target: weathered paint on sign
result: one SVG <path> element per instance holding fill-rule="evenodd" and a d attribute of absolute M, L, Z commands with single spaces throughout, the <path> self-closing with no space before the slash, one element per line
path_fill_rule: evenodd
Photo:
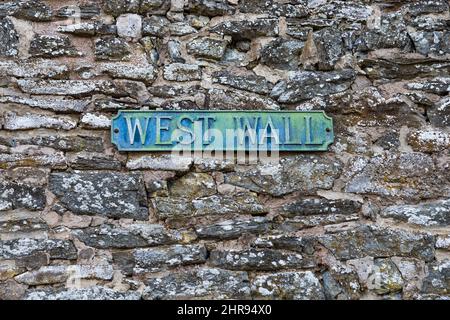
<path fill-rule="evenodd" d="M 333 121 L 322 111 L 168 111 L 138 111 L 127 110 L 119 112 L 117 116 L 112 119 L 111 131 L 112 143 L 116 144 L 120 151 L 171 151 L 178 149 L 197 151 L 210 150 L 220 151 L 265 150 L 292 151 L 325 151 L 334 140 Z"/>

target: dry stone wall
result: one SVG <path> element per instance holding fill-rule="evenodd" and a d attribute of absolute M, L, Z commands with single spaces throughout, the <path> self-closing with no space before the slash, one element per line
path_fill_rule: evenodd
<path fill-rule="evenodd" d="M 438 299 L 450 298 L 450 175 L 449 171 L 450 121 L 450 20 L 448 0 L 134 0 L 74 1 L 0 0 L 0 299 L 203 299 L 207 298 L 252 299 Z M 169 155 L 119 152 L 110 142 L 110 118 L 121 109 L 147 109 L 198 110 L 323 110 L 335 120 L 335 141 L 328 152 L 282 154 L 279 164 L 250 163 L 194 157 L 172 160 Z"/>

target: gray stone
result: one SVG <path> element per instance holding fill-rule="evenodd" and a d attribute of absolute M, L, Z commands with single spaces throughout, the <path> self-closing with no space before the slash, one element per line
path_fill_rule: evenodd
<path fill-rule="evenodd" d="M 444 127 L 444 128 L 450 125 L 450 97 L 444 97 L 430 108 L 427 111 L 427 115 L 429 119 L 431 124 L 434 126 L 440 127 Z"/>
<path fill-rule="evenodd" d="M 81 56 L 82 54 L 75 49 L 68 37 L 64 36 L 35 35 L 32 40 L 30 44 L 29 52 L 31 56 L 37 57 L 50 58 L 64 56 Z"/>
<path fill-rule="evenodd" d="M 33 97 L 29 98 L 20 96 L 5 96 L 0 98 L 0 103 L 9 103 L 14 104 L 25 105 L 30 107 L 64 113 L 67 112 L 83 112 L 87 107 L 90 102 L 89 100 L 61 99 L 63 98 L 47 98 Z"/>
<path fill-rule="evenodd" d="M 368 159 L 359 158 L 353 161 L 356 169 L 351 169 L 353 176 L 345 187 L 345 191 L 360 194 L 373 194 L 381 196 L 394 198 L 413 199 L 415 200 L 433 198 L 441 196 L 448 196 L 450 191 L 446 182 L 446 174 L 434 164 L 433 159 L 428 155 L 421 153 L 395 153 L 378 155 Z"/>
<path fill-rule="evenodd" d="M 267 66 L 285 70 L 297 70 L 298 68 L 300 55 L 304 46 L 303 42 L 296 40 L 287 40 L 280 38 L 272 41 L 262 48 L 261 53 L 261 62 L 267 65 Z"/>
<path fill-rule="evenodd" d="M 117 29 L 116 25 L 106 24 L 97 21 L 95 22 L 84 22 L 68 25 L 64 25 L 58 26 L 57 31 L 61 33 L 65 33 L 74 35 L 79 36 L 88 37 L 96 35 L 100 36 L 105 35 L 113 36 L 117 33 Z"/>
<path fill-rule="evenodd" d="M 270 271 L 297 268 L 310 268 L 315 266 L 315 262 L 310 257 L 306 257 L 296 253 L 289 253 L 268 249 L 249 249 L 245 250 L 214 250 L 210 252 L 209 263 L 214 266 L 226 269 L 235 270 L 262 271 Z"/>
<path fill-rule="evenodd" d="M 238 272 L 212 268 L 202 268 L 189 271 L 184 271 L 157 278 L 152 278 L 147 281 L 143 296 L 144 300 L 179 299 L 250 299 L 250 290 L 248 276 L 246 272 Z"/>
<path fill-rule="evenodd" d="M 274 86 L 263 77 L 252 74 L 242 74 L 244 75 L 237 74 L 227 71 L 218 71 L 213 73 L 212 77 L 214 82 L 222 84 L 227 85 L 234 88 L 244 90 L 261 94 L 268 94 Z"/>
<path fill-rule="evenodd" d="M 104 143 L 102 138 L 100 137 L 80 135 L 71 135 L 65 136 L 61 134 L 57 135 L 34 134 L 26 137 L 16 137 L 9 142 L 8 144 L 13 147 L 19 145 L 33 145 L 45 147 L 49 147 L 55 149 L 63 151 L 76 151 L 97 152 L 102 152 Z"/>
<path fill-rule="evenodd" d="M 142 34 L 142 19 L 140 15 L 134 14 L 125 14 L 120 16 L 116 19 L 116 23 L 117 31 L 118 36 L 123 37 L 140 38 Z"/>
<path fill-rule="evenodd" d="M 210 31 L 216 33 L 224 35 L 229 35 L 235 40 L 239 40 L 252 39 L 258 37 L 267 36 L 265 37 L 277 36 L 279 31 L 278 28 L 278 20 L 274 19 L 259 19 L 255 20 L 238 20 L 226 21 L 218 24 L 210 29 Z"/>
<path fill-rule="evenodd" d="M 265 213 L 266 210 L 262 204 L 258 201 L 257 197 L 254 193 L 246 192 L 242 192 L 231 195 L 214 195 L 189 201 L 189 199 L 176 197 L 159 197 L 155 198 L 155 206 L 157 210 L 158 217 L 163 219 L 168 218 L 174 219 L 183 218 L 187 219 L 200 216 L 213 215 L 220 215 L 238 213 L 259 215 Z"/>
<path fill-rule="evenodd" d="M 370 6 L 362 4 L 352 1 L 331 1 L 333 2 L 328 2 L 318 7 L 317 13 L 327 18 L 334 19 L 345 19 L 351 21 L 364 21 L 372 15 L 373 10 Z"/>
<path fill-rule="evenodd" d="M 232 90 L 225 90 L 213 88 L 208 91 L 208 109 L 223 110 L 234 110 L 238 109 L 251 110 L 279 110 L 280 106 L 273 100 L 269 98 L 249 93 L 244 91 Z"/>
<path fill-rule="evenodd" d="M 334 28 L 325 28 L 317 32 L 313 36 L 315 45 L 318 53 L 318 70 L 333 70 L 335 65 L 340 57 L 344 55 L 344 48 L 343 37 L 342 33 Z"/>
<path fill-rule="evenodd" d="M 382 210 L 381 215 L 383 217 L 390 218 L 416 225 L 423 226 L 446 226 L 450 224 L 450 200 L 442 200 L 416 205 L 398 205 L 390 206 Z"/>
<path fill-rule="evenodd" d="M 72 6 L 65 6 L 60 8 L 55 12 L 55 16 L 59 18 L 70 18 L 79 17 L 82 19 L 92 19 L 100 15 L 100 8 L 96 2 L 86 3 L 87 4 L 79 3 L 76 7 Z"/>
<path fill-rule="evenodd" d="M 179 232 L 166 230 L 163 226 L 156 224 L 135 223 L 125 227 L 120 227 L 108 224 L 104 224 L 97 227 L 90 227 L 74 231 L 74 233 L 77 238 L 88 246 L 103 249 L 113 248 L 128 249 L 139 247 L 154 246 L 172 244 L 182 240 L 182 236 Z"/>
<path fill-rule="evenodd" d="M 326 299 L 331 300 L 341 300 L 358 299 L 362 290 L 359 281 L 358 275 L 352 268 L 337 264 L 331 266 L 327 271 L 322 274 L 322 277 L 325 294 Z"/>
<path fill-rule="evenodd" d="M 450 277 L 450 261 L 447 259 L 440 262 L 434 262 L 428 266 L 428 273 L 423 281 L 422 289 L 421 293 L 428 294 L 449 295 Z"/>
<path fill-rule="evenodd" d="M 46 128 L 66 130 L 70 130 L 76 127 L 77 123 L 78 122 L 67 116 L 53 116 L 34 114 L 28 113 L 24 115 L 18 115 L 13 112 L 9 112 L 4 115 L 4 128 L 8 130 L 23 130 L 41 128 Z"/>
<path fill-rule="evenodd" d="M 111 280 L 113 276 L 113 270 L 111 265 L 91 265 L 49 266 L 45 266 L 38 269 L 26 272 L 15 277 L 15 280 L 20 283 L 28 285 L 46 285 L 66 282 L 71 278 L 78 279 L 85 279 Z"/>
<path fill-rule="evenodd" d="M 140 292 L 132 291 L 122 292 L 118 291 L 108 288 L 100 286 L 93 286 L 85 288 L 77 288 L 61 290 L 48 290 L 37 289 L 28 291 L 25 297 L 25 300 L 140 300 L 141 296 Z"/>
<path fill-rule="evenodd" d="M 351 70 L 341 70 L 343 71 L 329 72 L 300 71 L 291 75 L 287 81 L 279 81 L 272 90 L 271 97 L 282 103 L 294 103 L 320 96 L 326 96 L 347 90 L 355 79 L 355 73 Z"/>
<path fill-rule="evenodd" d="M 368 287 L 376 293 L 380 295 L 387 294 L 391 294 L 402 291 L 404 285 L 404 281 L 400 272 L 395 264 L 389 259 L 375 259 L 373 268 L 369 274 L 369 281 Z"/>
<path fill-rule="evenodd" d="M 449 94 L 450 90 L 450 77 L 435 77 L 437 78 L 423 80 L 422 82 L 411 82 L 406 85 L 406 89 L 416 90 L 420 90 L 428 93 L 432 93 L 444 96 Z"/>
<path fill-rule="evenodd" d="M 421 58 L 413 59 L 403 54 L 397 56 L 392 58 L 374 59 L 363 59 L 359 61 L 359 65 L 366 73 L 369 78 L 378 80 L 381 79 L 412 79 L 416 77 L 423 76 L 434 77 L 432 76 L 448 75 L 448 67 L 450 64 L 444 62 L 440 60 L 429 58 Z"/>
<path fill-rule="evenodd" d="M 25 20 L 38 21 L 51 21 L 53 13 L 50 7 L 44 3 L 38 0 L 24 0 L 19 1 L 15 1 L 5 2 L 0 5 L 0 17 L 9 16 L 13 16 Z"/>
<path fill-rule="evenodd" d="M 0 299 L 3 300 L 18 300 L 22 298 L 26 291 L 26 286 L 19 284 L 12 279 L 8 279 L 8 280 L 0 282 Z"/>
<path fill-rule="evenodd" d="M 123 61 L 129 59 L 129 54 L 131 53 L 131 49 L 129 45 L 122 39 L 111 36 L 106 36 L 95 41 L 95 54 L 96 58 L 100 60 Z"/>
<path fill-rule="evenodd" d="M 221 60 L 224 55 L 228 43 L 227 41 L 204 37 L 200 37 L 194 39 L 187 43 L 186 47 L 188 53 L 198 58 L 203 58 L 217 60 Z"/>
<path fill-rule="evenodd" d="M 120 161 L 108 155 L 102 153 L 83 152 L 79 153 L 68 155 L 67 160 L 70 167 L 74 169 L 78 169 L 83 170 L 87 169 L 106 170 L 120 170 L 122 166 Z"/>
<path fill-rule="evenodd" d="M 116 111 L 120 109 L 138 109 L 139 107 L 138 105 L 129 103 L 124 103 L 119 100 L 107 98 L 108 99 L 96 99 L 94 103 L 96 111 Z"/>
<path fill-rule="evenodd" d="M 188 81 L 201 80 L 202 76 L 202 71 L 200 66 L 196 64 L 190 64 L 172 63 L 164 67 L 164 79 L 171 81 Z"/>
<path fill-rule="evenodd" d="M 182 266 L 205 263 L 207 256 L 207 251 L 205 245 L 174 245 L 164 248 L 159 248 L 137 249 L 132 252 L 132 259 L 134 263 L 133 274 L 140 274 L 150 272 L 157 272 L 169 268 L 173 268 L 178 266 Z"/>
<path fill-rule="evenodd" d="M 444 0 L 429 0 L 427 1 L 423 1 L 415 2 L 407 4 L 406 9 L 407 7 L 407 12 L 414 16 L 416 15 L 429 14 L 434 14 L 432 13 L 439 14 L 447 11 L 449 11 L 449 5 L 448 1 Z"/>
<path fill-rule="evenodd" d="M 83 96 L 87 96 L 99 93 L 116 97 L 130 96 L 137 95 L 134 91 L 138 91 L 144 85 L 137 82 L 122 80 L 124 81 L 96 80 L 39 80 L 21 79 L 16 82 L 23 92 L 31 94 L 42 95 L 72 96 L 76 97 Z"/>
<path fill-rule="evenodd" d="M 328 214 L 326 215 L 322 215 L 300 216 L 296 216 L 292 218 L 284 220 L 282 224 L 280 225 L 280 229 L 287 231 L 293 231 L 320 226 L 323 226 L 333 224 L 337 224 L 346 222 L 355 221 L 359 220 L 359 214 Z"/>
<path fill-rule="evenodd" d="M 151 15 L 165 15 L 169 10 L 171 6 L 171 1 L 169 0 L 141 0 L 140 5 L 139 13 L 144 16 Z"/>
<path fill-rule="evenodd" d="M 305 26 L 301 25 L 297 19 L 287 19 L 286 22 L 287 26 L 286 27 L 286 34 L 293 38 L 303 41 L 307 41 L 308 34 L 313 32 L 313 28 L 308 26 Z"/>
<path fill-rule="evenodd" d="M 169 184 L 169 190 L 170 196 L 175 197 L 183 197 L 192 199 L 205 197 L 213 195 L 217 193 L 216 183 L 211 175 L 204 173 L 189 172 L 185 175 Z"/>
<path fill-rule="evenodd" d="M 182 57 L 181 48 L 181 42 L 180 42 L 176 40 L 169 40 L 167 44 L 168 53 L 170 58 L 171 62 L 178 63 L 185 63 L 185 59 Z"/>
<path fill-rule="evenodd" d="M 396 229 L 392 229 L 375 226 L 366 225 L 353 229 L 339 232 L 318 237 L 318 241 L 329 250 L 332 252 L 335 257 L 341 260 L 347 260 L 366 257 L 364 256 L 381 257 L 399 256 L 406 257 L 413 257 L 427 261 L 434 260 L 434 246 L 435 240 L 433 236 L 425 233 L 417 233 Z"/>
<path fill-rule="evenodd" d="M 389 132 L 378 139 L 375 144 L 376 145 L 384 149 L 385 150 L 397 150 L 400 146 L 399 134 L 395 131 L 391 132 Z"/>
<path fill-rule="evenodd" d="M 406 28 L 406 24 L 403 18 L 403 14 L 399 13 L 384 14 L 381 16 L 379 28 L 363 32 L 360 38 L 356 41 L 355 45 L 358 49 L 363 51 L 380 49 L 383 48 L 400 48 L 401 50 L 410 51 L 412 44 Z"/>
<path fill-rule="evenodd" d="M 183 36 L 194 33 L 197 33 L 197 29 L 193 28 L 188 22 L 174 22 L 169 25 L 169 31 L 171 36 Z"/>
<path fill-rule="evenodd" d="M 258 299 L 263 299 L 310 300 L 324 300 L 325 297 L 323 288 L 318 278 L 310 271 L 306 271 L 302 272 L 282 272 L 265 275 L 257 275 L 251 282 L 253 296 Z"/>
<path fill-rule="evenodd" d="M 418 16 L 411 20 L 410 24 L 418 30 L 433 31 L 442 30 L 446 30 L 450 22 L 449 18 L 442 18 L 435 16 Z"/>
<path fill-rule="evenodd" d="M 128 63 L 120 63 L 116 62 L 114 63 L 103 63 L 97 68 L 103 73 L 108 74 L 114 78 L 135 80 L 144 82 L 144 83 L 149 85 L 153 83 L 157 76 L 157 69 L 153 65 L 147 64 L 142 64 L 136 65 Z"/>
<path fill-rule="evenodd" d="M 51 173 L 49 180 L 49 189 L 57 196 L 59 200 L 67 209 L 76 214 L 99 215 L 114 218 L 132 218 L 138 220 L 146 220 L 148 217 L 148 212 L 144 184 L 141 176 L 137 174 L 132 174 L 101 172 L 76 172 L 72 173 Z"/>
<path fill-rule="evenodd" d="M 188 171 L 191 165 L 192 165 L 193 159 L 189 157 L 179 157 L 168 155 L 160 155 L 158 156 L 144 156 L 132 158 L 130 157 L 127 162 L 126 167 L 131 170 L 145 169 L 156 170 L 161 170 L 182 171 L 180 172 Z"/>
<path fill-rule="evenodd" d="M 20 239 L 0 241 L 0 258 L 5 259 L 13 259 L 30 256 L 42 252 L 48 254 L 51 259 L 63 259 L 72 260 L 77 258 L 77 250 L 72 241 L 55 239 L 42 239 L 20 238 Z"/>
<path fill-rule="evenodd" d="M 141 0 L 109 0 L 111 1 L 106 1 L 104 2 L 102 7 L 105 12 L 106 13 L 110 14 L 116 17 L 124 13 L 138 13 Z"/>
<path fill-rule="evenodd" d="M 287 217 L 300 216 L 304 216 L 326 214 L 346 214 L 350 215 L 359 212 L 361 208 L 361 204 L 359 202 L 351 200 L 330 200 L 323 198 L 317 199 L 307 199 L 299 200 L 294 202 L 288 203 L 282 207 L 282 215 Z"/>
<path fill-rule="evenodd" d="M 445 250 L 450 251 L 450 234 L 445 234 L 441 235 L 437 235 L 436 244 L 436 249 L 441 249 Z"/>
<path fill-rule="evenodd" d="M 414 44 L 416 51 L 424 55 L 442 55 L 450 53 L 450 32 L 446 31 L 431 31 L 427 32 L 410 32 L 409 34 Z"/>
<path fill-rule="evenodd" d="M 225 182 L 234 185 L 248 189 L 252 191 L 266 193 L 275 196 L 279 196 L 297 191 L 309 194 L 313 193 L 317 189 L 331 189 L 334 181 L 339 175 L 341 171 L 342 165 L 339 161 L 316 156 L 301 155 L 301 156 L 281 158 L 280 164 L 262 164 L 252 168 L 247 168 L 243 167 L 235 172 L 225 174 Z"/>
<path fill-rule="evenodd" d="M 37 148 L 37 152 L 31 152 L 31 154 L 27 154 L 26 152 L 21 153 L 5 154 L 0 154 L 0 159 L 1 167 L 5 169 L 12 169 L 18 167 L 23 167 L 38 166 L 47 167 L 55 169 L 66 169 L 67 167 L 66 159 L 63 153 L 61 152 L 46 153 L 46 151 L 41 151 Z"/>
<path fill-rule="evenodd" d="M 38 187 L 34 187 L 19 183 L 10 182 L 5 180 L 0 180 L 0 211 L 22 208 L 30 210 L 40 210 L 44 209 L 46 203 L 46 199 L 44 189 Z"/>
<path fill-rule="evenodd" d="M 160 16 L 153 16 L 152 14 L 152 16 L 144 18 L 142 21 L 142 34 L 145 36 L 153 36 L 161 38 L 163 38 L 166 34 L 168 30 L 168 27 L 170 23 L 168 19 L 164 17 Z"/>
<path fill-rule="evenodd" d="M 311 259 L 313 253 L 318 243 L 316 236 L 306 236 L 302 237 L 290 235 L 276 234 L 268 235 L 261 235 L 254 241 L 254 245 L 259 248 L 266 248 L 280 250 L 287 250 L 297 252 Z"/>
<path fill-rule="evenodd" d="M 0 61 L 0 73 L 3 75 L 7 75 L 12 76 L 18 78 L 56 78 L 54 79 L 62 78 L 68 75 L 69 69 L 67 65 L 53 62 L 54 61 L 38 59 L 34 61 L 21 61 L 20 63 L 15 61 Z"/>
<path fill-rule="evenodd" d="M 309 11 L 305 5 L 305 1 L 299 1 L 295 0 L 291 1 L 286 1 L 289 3 L 282 3 L 272 0 L 245 0 L 239 2 L 239 11 L 243 13 L 264 14 L 269 14 L 273 16 L 280 16 L 292 18 L 303 18 L 308 16 Z"/>
<path fill-rule="evenodd" d="M 235 13 L 235 8 L 229 4 L 227 0 L 188 0 L 185 5 L 184 10 L 185 12 L 197 14 L 202 16 L 206 16 L 210 17 L 219 16 L 230 15 Z"/>
<path fill-rule="evenodd" d="M 20 234 L 21 233 L 31 233 L 35 232 L 48 231 L 49 227 L 43 221 L 36 218 L 31 218 L 29 219 L 18 219 L 3 221 L 0 222 L 0 233 Z"/>
<path fill-rule="evenodd" d="M 6 57 L 10 57 L 17 56 L 19 52 L 18 50 L 19 42 L 19 35 L 15 29 L 13 24 L 10 19 L 6 18 L 0 18 L 0 42 L 2 45 L 0 48 L 0 56 Z"/>
<path fill-rule="evenodd" d="M 271 226 L 270 222 L 265 218 L 261 217 L 257 217 L 252 219 L 246 220 L 229 220 L 220 222 L 216 224 L 204 226 L 198 226 L 194 229 L 200 239 L 231 239 L 238 238 L 246 234 L 256 234 L 263 233 L 269 230 Z"/>

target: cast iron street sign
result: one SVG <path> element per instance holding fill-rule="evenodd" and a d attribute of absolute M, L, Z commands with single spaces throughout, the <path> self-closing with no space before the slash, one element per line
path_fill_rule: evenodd
<path fill-rule="evenodd" d="M 333 121 L 322 111 L 192 111 L 119 111 L 118 115 L 112 119 L 111 134 L 112 143 L 116 144 L 120 151 L 171 151 L 175 149 L 197 151 L 213 150 L 218 151 L 244 151 L 267 150 L 290 151 L 325 151 L 334 140 Z"/>

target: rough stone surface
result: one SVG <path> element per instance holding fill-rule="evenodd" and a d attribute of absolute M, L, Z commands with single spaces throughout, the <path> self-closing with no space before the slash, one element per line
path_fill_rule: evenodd
<path fill-rule="evenodd" d="M 270 82 L 267 81 L 264 77 L 251 74 L 247 74 L 243 75 L 235 74 L 225 71 L 213 72 L 213 80 L 214 82 L 229 86 L 237 89 L 244 90 L 261 94 L 269 94 L 273 86 Z"/>
<path fill-rule="evenodd" d="M 136 249 L 131 254 L 130 259 L 133 266 L 133 274 L 138 274 L 150 272 L 157 272 L 169 268 L 173 268 L 179 266 L 198 264 L 204 263 L 206 261 L 207 253 L 206 248 L 202 245 L 175 245 L 165 248 Z"/>
<path fill-rule="evenodd" d="M 176 197 L 159 197 L 155 198 L 155 208 L 156 206 L 158 216 L 163 219 L 167 218 L 171 219 L 184 218 L 190 218 L 211 215 L 221 215 L 230 214 L 238 212 L 242 213 L 258 215 L 265 213 L 267 210 L 259 201 L 254 193 L 248 192 L 243 192 L 232 195 L 215 195 L 191 200 L 190 198 Z"/>
<path fill-rule="evenodd" d="M 170 244 L 182 240 L 182 235 L 179 233 L 165 230 L 160 224 L 141 224 L 134 224 L 127 228 L 123 227 L 118 227 L 106 224 L 96 227 L 91 227 L 74 231 L 74 233 L 77 238 L 88 246 L 104 249 L 111 248 L 132 248 Z"/>
<path fill-rule="evenodd" d="M 137 292 L 130 291 L 126 292 L 122 292 L 114 290 L 109 288 L 98 286 L 93 286 L 86 288 L 81 288 L 62 290 L 54 292 L 50 291 L 40 290 L 31 290 L 26 294 L 25 299 L 28 300 L 140 300 L 141 294 Z"/>
<path fill-rule="evenodd" d="M 301 53 L 304 46 L 303 42 L 295 40 L 285 40 L 280 38 L 275 40 L 274 40 L 262 48 L 261 53 L 261 62 L 265 64 L 270 67 L 278 69 L 289 70 L 297 70 L 300 62 L 299 58 Z"/>
<path fill-rule="evenodd" d="M 183 273 L 173 274 L 160 278 L 153 278 L 148 280 L 146 288 L 143 294 L 143 298 L 147 300 L 172 299 L 190 299 L 194 297 L 205 299 L 212 297 L 219 299 L 248 299 L 250 296 L 250 290 L 248 276 L 245 272 L 239 272 L 225 270 L 214 268 L 200 268 L 195 270 L 182 272 Z"/>
<path fill-rule="evenodd" d="M 345 70 L 337 72 L 321 72 L 303 71 L 295 73 L 286 81 L 279 81 L 273 89 L 271 93 L 271 97 L 282 103 L 295 103 L 303 100 L 307 100 L 317 96 L 327 96 L 331 94 L 341 92 L 347 90 L 353 81 L 355 76 L 354 72 L 350 70 Z"/>
<path fill-rule="evenodd" d="M 0 49 L 0 56 L 4 56 L 8 57 L 15 56 L 18 54 L 19 37 L 15 29 L 13 24 L 10 19 L 0 17 L 0 38 L 2 45 Z"/>
<path fill-rule="evenodd" d="M 248 168 L 244 167 L 239 171 L 226 174 L 225 181 L 230 184 L 249 189 L 255 192 L 261 192 L 277 196 L 287 194 L 295 191 L 312 192 L 317 188 L 326 189 L 331 189 L 334 180 L 340 172 L 341 168 L 341 163 L 336 160 L 330 160 L 313 156 L 298 156 L 281 159 L 280 164 L 268 164 L 260 165 L 255 168 Z"/>
<path fill-rule="evenodd" d="M 50 176 L 49 181 L 50 189 L 58 198 L 62 205 L 75 214 L 100 215 L 115 218 L 134 218 L 140 220 L 145 220 L 148 216 L 148 211 L 146 201 L 146 196 L 142 178 L 138 175 L 118 173 L 80 172 L 76 173 L 55 173 Z"/>
<path fill-rule="evenodd" d="M 406 222 L 411 224 L 425 226 L 448 226 L 450 223 L 450 200 L 443 200 L 435 202 L 418 205 L 400 205 L 390 206 L 386 208 L 381 212 L 381 216 Z"/>
<path fill-rule="evenodd" d="M 110 36 L 104 37 L 95 41 L 95 55 L 97 59 L 102 60 L 110 60 L 114 61 L 127 60 L 131 50 L 129 45 L 124 40 Z"/>
<path fill-rule="evenodd" d="M 278 28 L 277 20 L 273 19 L 259 19 L 255 20 L 244 21 L 240 20 L 234 20 L 223 22 L 211 28 L 211 32 L 230 36 L 234 39 L 238 40 L 247 39 L 252 39 L 258 37 L 264 36 L 268 37 L 277 35 L 279 31 Z"/>
<path fill-rule="evenodd" d="M 299 267 L 307 268 L 315 265 L 314 261 L 309 257 L 305 257 L 297 253 L 288 253 L 267 249 L 248 249 L 250 250 L 234 251 L 211 251 L 210 261 L 212 265 L 222 268 L 233 270 L 253 270 L 270 271 L 282 269 L 289 269 Z"/>
<path fill-rule="evenodd" d="M 440 173 L 439 167 L 436 167 L 431 157 L 422 153 L 406 153 L 392 154 L 376 156 L 368 160 L 358 159 L 355 161 L 356 169 L 356 173 L 346 186 L 345 191 L 363 194 L 375 194 L 394 198 L 399 197 L 421 199 L 432 198 L 436 196 L 448 196 L 449 190 L 446 181 L 449 177 L 444 173 Z"/>
<path fill-rule="evenodd" d="M 164 68 L 164 79 L 172 81 L 188 81 L 201 80 L 202 75 L 201 68 L 197 65 L 193 65 L 177 63 L 172 64 L 168 65 Z"/>
<path fill-rule="evenodd" d="M 234 220 L 224 221 L 213 225 L 196 227 L 195 231 L 200 239 L 229 239 L 238 238 L 245 234 L 254 234 L 263 233 L 270 229 L 270 224 L 266 218 L 261 217 L 257 217 L 251 220 Z"/>
<path fill-rule="evenodd" d="M 29 52 L 32 56 L 36 57 L 40 57 L 49 58 L 63 56 L 75 56 L 79 55 L 78 51 L 71 45 L 69 37 L 61 36 L 35 35 L 31 42 Z"/>
<path fill-rule="evenodd" d="M 2 0 L 0 10 L 0 300 L 15 299 L 55 300 L 60 299 L 308 299 L 352 300 L 365 299 L 450 299 L 448 274 L 450 171 L 450 17 L 448 0 L 101 0 Z M 325 152 L 301 153 L 271 153 L 269 158 L 250 154 L 178 154 L 159 152 L 121 152 L 111 141 L 111 120 L 120 110 L 227 111 L 304 111 L 325 112 L 333 121 L 334 141 Z"/>
<path fill-rule="evenodd" d="M 429 234 L 421 233 L 417 233 L 371 226 L 365 226 L 356 229 L 340 232 L 319 237 L 318 241 L 333 253 L 338 258 L 344 260 L 359 258 L 366 256 L 378 257 L 395 256 L 409 256 L 429 261 L 433 259 L 435 238 Z"/>
<path fill-rule="evenodd" d="M 227 47 L 227 42 L 225 41 L 208 38 L 196 38 L 187 44 L 187 52 L 195 56 L 195 57 L 211 59 L 216 60 L 220 60 L 225 53 L 226 45 Z"/>
<path fill-rule="evenodd" d="M 22 239 L 0 241 L 0 257 L 3 259 L 11 259 L 30 256 L 37 253 L 45 253 L 52 259 L 68 259 L 72 260 L 77 258 L 77 251 L 73 243 L 70 241 L 54 239 L 42 239 L 20 238 Z"/>
<path fill-rule="evenodd" d="M 44 189 L 38 187 L 34 187 L 23 184 L 6 181 L 2 180 L 4 181 L 0 181 L 0 210 L 3 211 L 11 209 L 23 208 L 31 210 L 41 210 L 45 207 L 46 201 Z"/>
<path fill-rule="evenodd" d="M 301 300 L 321 300 L 325 299 L 324 290 L 317 277 L 310 271 L 304 272 L 290 272 L 276 273 L 268 275 L 261 275 L 252 280 L 252 290 L 258 299 L 278 299 Z"/>

